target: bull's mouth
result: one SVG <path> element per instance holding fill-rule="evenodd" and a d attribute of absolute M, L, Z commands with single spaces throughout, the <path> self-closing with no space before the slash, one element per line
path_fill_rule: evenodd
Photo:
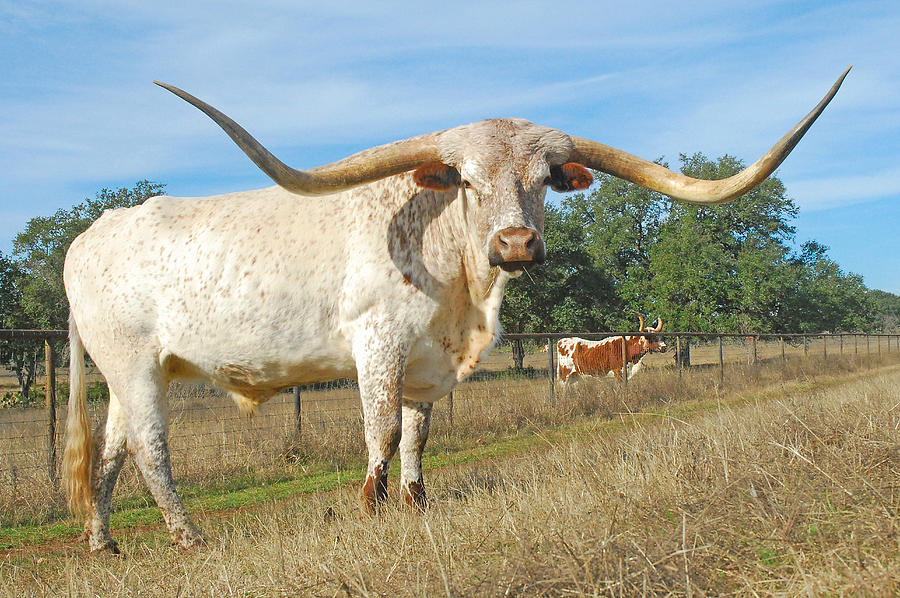
<path fill-rule="evenodd" d="M 511 273 L 516 272 L 520 272 L 531 266 L 538 264 L 538 262 L 531 260 L 527 261 L 513 261 L 503 262 L 497 265 L 503 270 Z"/>

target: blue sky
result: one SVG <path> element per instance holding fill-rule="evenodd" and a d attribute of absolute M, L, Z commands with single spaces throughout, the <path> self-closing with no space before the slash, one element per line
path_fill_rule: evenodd
<path fill-rule="evenodd" d="M 649 159 L 663 156 L 676 167 L 679 153 L 733 154 L 752 163 L 811 109 L 845 68 L 854 65 L 840 93 L 777 172 L 800 209 L 797 242 L 813 238 L 825 244 L 845 270 L 862 274 L 868 286 L 900 294 L 900 143 L 900 5 L 895 1 L 807 2 L 499 2 L 409 3 L 266 1 L 169 2 L 0 0 L 0 251 L 10 253 L 12 239 L 29 218 L 69 207 L 103 188 L 129 187 L 142 178 L 166 183 L 169 195 L 198 196 L 270 185 L 269 180 L 199 111 L 151 83 L 155 78 L 181 87 L 228 113 L 289 164 L 303 169 L 328 162 L 369 146 L 490 117 L 518 116 L 620 148 Z"/>

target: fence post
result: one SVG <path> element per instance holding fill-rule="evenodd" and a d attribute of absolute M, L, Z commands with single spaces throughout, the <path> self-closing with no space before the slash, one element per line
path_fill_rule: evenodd
<path fill-rule="evenodd" d="M 547 337 L 549 373 L 550 387 L 550 394 L 549 392 L 551 406 L 555 406 L 555 381 L 556 377 L 555 358 L 555 348 L 551 337 Z"/>
<path fill-rule="evenodd" d="M 624 334 L 622 337 L 622 349 L 621 353 L 622 359 L 622 383 L 621 387 L 622 393 L 622 399 L 624 400 L 626 396 L 627 392 L 628 371 L 627 366 L 627 339 Z"/>
<path fill-rule="evenodd" d="M 786 377 L 786 362 L 785 341 L 784 336 L 780 337 L 781 354 L 782 378 L 785 379 Z"/>
<path fill-rule="evenodd" d="M 300 389 L 298 385 L 293 388 L 294 418 L 295 438 L 299 439 L 302 432 L 302 421 L 301 398 Z"/>
<path fill-rule="evenodd" d="M 804 344 L 804 357 L 806 358 L 808 355 L 808 335 L 804 334 L 803 338 Z"/>
<path fill-rule="evenodd" d="M 683 362 L 682 346 L 681 335 L 676 338 L 676 350 L 677 364 L 679 376 L 680 380 L 682 376 Z"/>
<path fill-rule="evenodd" d="M 858 355 L 858 339 L 859 333 L 854 333 L 854 347 L 855 355 Z"/>
<path fill-rule="evenodd" d="M 452 431 L 453 427 L 453 392 L 451 391 L 448 395 L 448 407 L 449 411 L 448 415 L 449 423 L 449 427 Z"/>
<path fill-rule="evenodd" d="M 843 355 L 844 335 L 845 334 L 841 333 L 839 338 L 840 340 L 840 353 L 841 357 Z"/>
<path fill-rule="evenodd" d="M 48 443 L 47 466 L 48 476 L 55 488 L 58 484 L 57 471 L 56 428 L 56 388 L 55 365 L 55 352 L 53 347 L 49 340 L 45 339 L 46 398 L 46 404 L 48 412 L 47 430 L 48 436 Z"/>
<path fill-rule="evenodd" d="M 758 365 L 757 339 L 759 338 L 755 334 L 752 338 L 753 361 L 754 368 Z"/>
<path fill-rule="evenodd" d="M 822 335 L 823 341 L 823 358 L 827 360 L 827 335 Z"/>
<path fill-rule="evenodd" d="M 720 372 L 720 385 L 724 385 L 724 370 L 723 347 L 723 340 L 721 335 L 718 335 L 719 360 Z"/>

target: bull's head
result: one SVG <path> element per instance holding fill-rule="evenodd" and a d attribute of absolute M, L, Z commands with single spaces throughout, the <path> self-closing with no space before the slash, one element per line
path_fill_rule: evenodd
<path fill-rule="evenodd" d="M 465 202 L 469 231 L 483 249 L 481 260 L 485 268 L 496 267 L 512 272 L 543 261 L 546 255 L 543 238 L 544 202 L 547 186 L 559 191 L 585 189 L 593 180 L 588 168 L 618 177 L 686 202 L 706 205 L 728 202 L 759 184 L 779 166 L 834 96 L 850 69 L 846 70 L 818 105 L 762 157 L 740 173 L 725 179 L 711 181 L 691 178 L 609 146 L 517 119 L 489 120 L 371 148 L 334 163 L 306 171 L 293 169 L 280 161 L 235 122 L 211 106 L 175 87 L 158 83 L 209 115 L 268 176 L 286 190 L 303 195 L 332 193 L 412 170 L 417 183 L 424 188 L 443 190 L 458 189 L 459 197 Z"/>
<path fill-rule="evenodd" d="M 661 331 L 663 326 L 661 318 L 657 318 L 657 325 L 652 328 L 645 326 L 644 320 L 642 314 L 636 313 L 639 320 L 639 331 L 647 334 L 643 336 L 641 341 L 642 345 L 643 353 L 652 352 L 665 352 L 668 348 L 665 342 L 662 341 L 658 335 Z"/>

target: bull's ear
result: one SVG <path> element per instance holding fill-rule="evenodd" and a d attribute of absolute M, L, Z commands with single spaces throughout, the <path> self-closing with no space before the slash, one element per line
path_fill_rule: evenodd
<path fill-rule="evenodd" d="M 441 163 L 428 163 L 417 168 L 413 173 L 413 177 L 416 184 L 423 188 L 442 191 L 458 186 L 460 182 L 460 177 L 458 171 L 451 166 Z"/>
<path fill-rule="evenodd" d="M 593 177 L 590 171 L 582 165 L 574 162 L 571 162 L 556 166 L 551 166 L 550 186 L 554 191 L 563 192 L 581 190 L 587 189 L 593 182 Z"/>

